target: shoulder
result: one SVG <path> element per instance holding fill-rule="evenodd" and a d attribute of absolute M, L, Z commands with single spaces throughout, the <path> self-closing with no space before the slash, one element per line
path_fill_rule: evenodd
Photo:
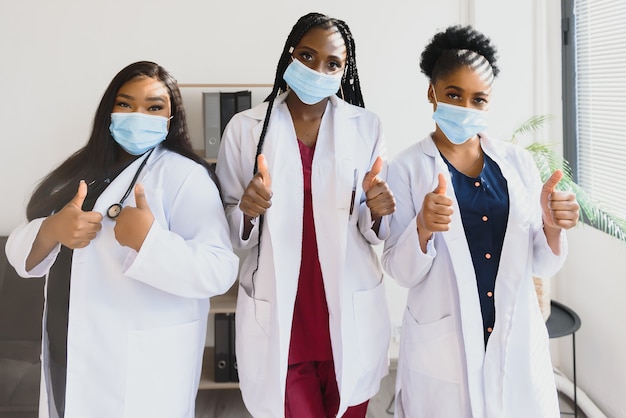
<path fill-rule="evenodd" d="M 405 148 L 396 155 L 391 162 L 391 164 L 400 167 L 407 167 L 412 169 L 412 170 L 420 168 L 423 166 L 424 161 L 430 159 L 434 161 L 433 154 L 436 149 L 430 135 L 420 140 Z"/>
<path fill-rule="evenodd" d="M 155 158 L 150 164 L 151 170 L 162 174 L 163 178 L 167 179 L 168 183 L 178 183 L 183 182 L 190 177 L 195 177 L 199 179 L 206 179 L 210 181 L 210 177 L 206 168 L 201 164 L 173 151 L 167 149 L 161 148 Z"/>
<path fill-rule="evenodd" d="M 524 165 L 533 163 L 533 158 L 530 152 L 523 147 L 515 143 L 508 141 L 504 141 L 491 138 L 487 135 L 481 133 L 483 148 L 490 154 L 494 154 L 514 165 Z"/>
<path fill-rule="evenodd" d="M 360 122 L 366 122 L 380 124 L 380 119 L 377 114 L 365 108 L 350 104 L 351 103 L 346 102 L 335 95 L 330 97 L 332 105 L 336 113 L 339 113 L 349 118 L 354 118 Z"/>

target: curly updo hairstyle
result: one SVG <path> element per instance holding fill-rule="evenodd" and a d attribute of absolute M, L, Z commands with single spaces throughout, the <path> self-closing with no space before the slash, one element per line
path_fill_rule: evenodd
<path fill-rule="evenodd" d="M 489 79 L 493 80 L 499 73 L 499 69 L 496 64 L 497 52 L 490 39 L 470 26 L 455 25 L 448 28 L 444 31 L 436 34 L 422 52 L 420 66 L 422 72 L 433 82 L 440 78 L 445 76 L 463 66 L 468 66 L 475 70 L 486 73 L 490 72 Z"/>

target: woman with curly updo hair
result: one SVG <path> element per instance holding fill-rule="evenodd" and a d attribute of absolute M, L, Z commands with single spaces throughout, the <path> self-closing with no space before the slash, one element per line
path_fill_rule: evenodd
<path fill-rule="evenodd" d="M 551 277 L 561 268 L 567 253 L 565 230 L 575 225 L 578 219 L 578 205 L 573 194 L 554 190 L 563 175 L 558 169 L 543 185 L 530 154 L 520 147 L 493 139 L 485 132 L 493 82 L 499 71 L 496 62 L 496 50 L 489 38 L 471 27 L 453 26 L 435 35 L 421 54 L 421 70 L 429 79 L 427 98 L 433 104 L 435 131 L 403 152 L 390 165 L 387 181 L 395 196 L 397 208 L 392 218 L 390 236 L 385 244 L 383 267 L 401 285 L 410 289 L 404 314 L 396 390 L 396 417 L 490 417 L 559 417 L 558 403 L 549 352 L 548 336 L 539 307 L 532 276 Z"/>

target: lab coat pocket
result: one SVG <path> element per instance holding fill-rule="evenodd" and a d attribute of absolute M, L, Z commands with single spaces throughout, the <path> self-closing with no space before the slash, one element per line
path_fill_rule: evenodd
<path fill-rule="evenodd" d="M 388 310 L 383 282 L 381 281 L 375 288 L 367 290 L 355 292 L 353 296 L 354 308 L 354 313 L 356 320 L 358 345 L 363 365 L 366 370 L 372 370 L 379 366 L 380 361 L 386 358 L 391 334 L 391 326 L 388 314 Z"/>
<path fill-rule="evenodd" d="M 160 417 L 167 418 L 189 417 L 192 409 L 195 396 L 197 367 L 200 367 L 198 335 L 199 320 L 185 324 L 153 329 L 132 331 L 129 333 L 124 418 Z"/>
<path fill-rule="evenodd" d="M 253 381 L 264 381 L 268 362 L 269 332 L 270 324 L 271 306 L 269 302 L 262 300 L 251 298 L 242 287 L 239 291 L 236 310 L 236 351 L 238 371 L 240 375 L 244 375 L 249 379 Z"/>
<path fill-rule="evenodd" d="M 412 314 L 409 307 L 405 310 L 404 327 L 402 338 L 401 349 L 409 367 L 414 371 L 424 375 L 459 384 L 462 373 L 461 355 L 459 354 L 455 324 L 452 316 L 445 316 L 433 322 L 423 323 L 418 322 Z"/>

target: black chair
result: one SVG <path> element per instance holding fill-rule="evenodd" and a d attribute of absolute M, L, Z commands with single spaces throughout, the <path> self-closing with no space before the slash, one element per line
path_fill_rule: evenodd
<path fill-rule="evenodd" d="M 3 235 L 0 239 L 0 418 L 36 418 L 38 410 L 40 379 L 41 326 L 43 310 L 43 294 L 44 282 L 43 278 L 25 279 L 19 277 L 11 265 L 6 261 L 5 246 L 7 237 Z"/>

